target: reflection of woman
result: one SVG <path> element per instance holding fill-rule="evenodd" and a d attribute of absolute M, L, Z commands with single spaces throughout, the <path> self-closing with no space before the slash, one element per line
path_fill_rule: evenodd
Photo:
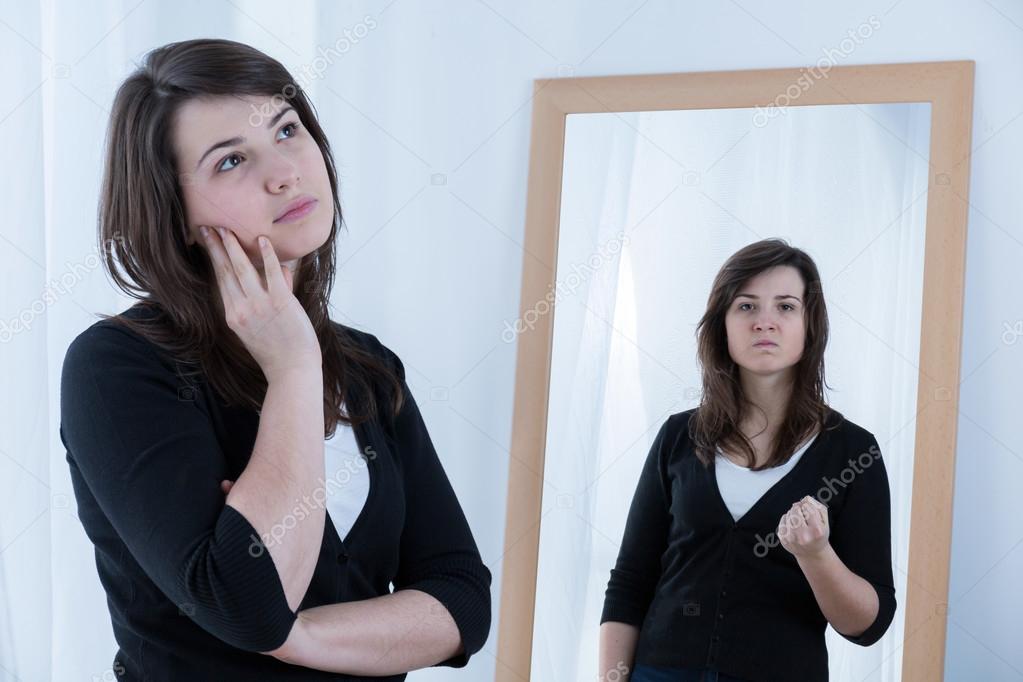
<path fill-rule="evenodd" d="M 845 638 L 864 647 L 876 642 L 889 627 L 896 609 L 890 551 L 890 495 L 885 467 L 875 437 L 823 403 L 824 355 L 828 335 L 827 316 L 816 266 L 807 254 L 778 240 L 765 240 L 743 248 L 727 261 L 715 279 L 705 315 L 698 326 L 698 352 L 703 374 L 703 397 L 699 407 L 670 416 L 661 427 L 648 454 L 630 508 L 620 552 L 610 576 L 601 619 L 600 668 L 603 680 L 678 682 L 695 680 L 812 682 L 829 679 L 825 632 L 828 623 Z"/>
<path fill-rule="evenodd" d="M 127 277 L 118 273 L 110 253 L 106 263 L 119 287 L 143 300 L 120 315 L 97 321 L 74 340 L 65 357 L 61 388 L 61 428 L 82 524 L 92 542 L 118 645 L 112 672 L 123 680 L 403 680 L 408 670 L 437 665 L 460 668 L 482 647 L 490 627 L 490 577 L 407 384 L 402 360 L 373 335 L 333 322 L 326 311 L 335 263 L 334 240 L 341 221 L 336 172 L 326 137 L 307 98 L 281 64 L 248 46 L 223 40 L 195 40 L 163 46 L 119 88 L 113 107 L 100 219 L 103 242 L 111 244 Z"/>

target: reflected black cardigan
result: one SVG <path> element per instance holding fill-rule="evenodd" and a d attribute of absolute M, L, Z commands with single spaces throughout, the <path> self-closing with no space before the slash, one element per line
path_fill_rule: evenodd
<path fill-rule="evenodd" d="M 888 629 L 896 609 L 890 546 L 890 494 L 886 470 L 875 436 L 831 410 L 825 427 L 794 466 L 736 522 L 727 508 L 718 489 L 713 465 L 706 469 L 697 458 L 686 426 L 695 409 L 671 415 L 660 429 L 646 458 L 627 518 L 622 544 L 607 587 L 601 621 L 625 622 L 641 628 L 634 663 L 657 666 L 707 668 L 755 682 L 782 681 L 818 682 L 828 680 L 828 659 L 825 638 L 827 622 L 794 556 L 782 547 L 775 534 L 782 517 L 796 501 L 809 494 L 828 506 L 831 546 L 849 569 L 872 584 L 879 598 L 879 610 L 874 622 L 859 637 L 841 636 L 864 647 L 875 643 Z"/>

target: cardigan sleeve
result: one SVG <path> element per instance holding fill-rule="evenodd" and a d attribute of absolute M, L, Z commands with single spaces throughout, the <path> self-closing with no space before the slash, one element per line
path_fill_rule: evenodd
<path fill-rule="evenodd" d="M 872 645 L 884 635 L 893 619 L 896 608 L 896 603 L 891 554 L 891 527 L 890 494 L 887 472 L 876 439 L 870 434 L 866 449 L 854 453 L 849 465 L 856 474 L 848 485 L 844 503 L 831 528 L 830 541 L 835 552 L 850 570 L 871 584 L 878 596 L 879 608 L 876 618 L 868 628 L 856 637 L 838 633 L 849 641 L 864 647 Z"/>
<path fill-rule="evenodd" d="M 398 573 L 393 582 L 396 590 L 414 589 L 429 593 L 446 608 L 455 622 L 462 638 L 463 652 L 434 665 L 458 668 L 466 666 L 470 657 L 480 650 L 488 637 L 491 624 L 491 573 L 482 560 L 465 516 L 436 452 L 422 417 L 406 381 L 404 366 L 396 354 L 381 344 L 395 366 L 404 392 L 403 405 L 394 422 L 397 450 L 402 466 L 406 500 L 406 517 L 400 540 Z"/>
<path fill-rule="evenodd" d="M 611 571 L 600 622 L 616 621 L 641 627 L 661 575 L 661 558 L 667 546 L 670 523 L 670 497 L 664 480 L 662 464 L 671 417 L 661 427 L 650 448 L 640 474 L 627 517 L 623 536 L 615 566 Z"/>
<path fill-rule="evenodd" d="M 66 353 L 61 373 L 61 437 L 67 449 L 67 460 L 83 482 L 75 489 L 76 498 L 82 520 L 105 517 L 124 546 L 151 581 L 185 615 L 214 636 L 239 649 L 257 652 L 271 651 L 285 642 L 296 616 L 288 606 L 279 575 L 258 534 L 242 514 L 226 504 L 218 483 L 226 476 L 226 461 L 203 407 L 186 392 L 190 389 L 159 357 L 149 342 L 124 329 L 94 325 L 74 340 Z M 105 535 L 104 528 L 85 528 L 93 542 Z M 97 545 L 97 552 L 111 549 Z"/>

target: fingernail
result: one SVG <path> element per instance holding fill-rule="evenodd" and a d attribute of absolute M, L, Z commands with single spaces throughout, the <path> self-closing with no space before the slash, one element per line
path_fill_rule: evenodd
<path fill-rule="evenodd" d="M 266 238 L 262 236 L 258 239 L 260 246 L 265 247 L 269 244 Z"/>
<path fill-rule="evenodd" d="M 209 231 L 207 227 L 205 226 L 200 226 L 200 231 L 201 235 L 205 238 L 209 238 Z"/>
<path fill-rule="evenodd" d="M 217 227 L 218 232 L 221 238 L 225 238 L 226 234 L 225 228 L 221 227 Z"/>

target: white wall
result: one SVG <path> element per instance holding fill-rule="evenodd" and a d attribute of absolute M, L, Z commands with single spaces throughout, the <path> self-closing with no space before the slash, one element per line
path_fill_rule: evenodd
<path fill-rule="evenodd" d="M 1023 652 L 1014 633 L 1023 632 L 1023 592 L 1015 579 L 1023 572 L 1023 532 L 1018 491 L 1023 483 L 1023 441 L 1014 428 L 1023 402 L 1023 303 L 1021 204 L 1016 157 L 1023 144 L 1023 7 L 1009 0 L 928 2 L 913 0 L 830 3 L 751 0 L 715 4 L 661 0 L 606 2 L 415 1 L 331 3 L 109 1 L 97 6 L 48 0 L 38 7 L 3 3 L 0 37 L 5 56 L 18 65 L 0 101 L 5 176 L 0 201 L 40 220 L 6 222 L 0 230 L 1 320 L 10 320 L 37 298 L 44 285 L 95 251 L 95 209 L 103 130 L 114 88 L 146 50 L 172 40 L 215 35 L 250 42 L 298 71 L 307 66 L 322 75 L 309 88 L 339 160 L 349 234 L 341 240 L 335 298 L 338 320 L 372 331 L 401 355 L 439 452 L 470 520 L 484 558 L 494 571 L 494 628 L 484 651 L 460 674 L 439 670 L 410 674 L 411 680 L 492 679 L 495 664 L 506 485 L 516 349 L 500 335 L 518 309 L 533 78 L 806 66 L 843 45 L 848 32 L 876 17 L 881 26 L 838 64 L 973 59 L 977 65 L 964 334 L 946 679 L 1018 680 L 1023 676 Z M 59 367 L 68 341 L 94 320 L 88 313 L 123 309 L 101 270 L 94 269 L 51 306 L 30 332 L 2 348 L 0 370 L 11 388 L 0 394 L 2 477 L 24 497 L 4 504 L 0 535 L 7 596 L 43 613 L 18 611 L 18 671 L 22 680 L 49 679 L 49 595 L 11 588 L 18 559 L 77 523 L 57 426 Z M 92 617 L 69 630 L 54 617 L 53 679 L 100 676 L 114 654 L 102 594 L 60 590 L 84 571 L 95 571 L 84 535 L 71 559 L 54 556 L 54 614 L 73 596 Z M 313 62 L 318 49 L 335 46 L 368 15 L 375 26 L 327 64 Z M 45 144 L 37 137 L 42 103 L 55 113 L 45 121 Z M 88 669 L 68 669 L 68 650 L 80 652 Z M 102 645 L 94 647 L 82 633 L 95 633 Z"/>

